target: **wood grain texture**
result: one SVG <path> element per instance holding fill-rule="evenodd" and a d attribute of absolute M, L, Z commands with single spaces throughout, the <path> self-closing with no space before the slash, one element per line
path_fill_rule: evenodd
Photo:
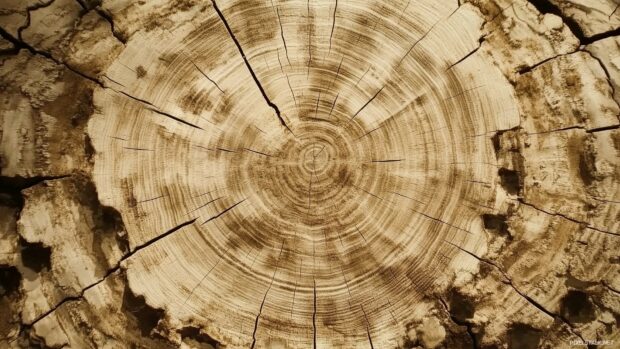
<path fill-rule="evenodd" d="M 7 304 L 9 316 L 0 321 L 0 345 L 14 348 L 32 345 L 79 348 L 494 348 L 555 348 L 592 340 L 611 348 L 618 343 L 620 199 L 620 162 L 616 8 L 603 0 L 593 6 L 576 1 L 399 1 L 325 0 L 101 1 L 54 0 L 39 4 L 8 4 L 0 15 L 1 36 L 12 45 L 1 52 L 0 80 L 7 93 L 2 96 L 2 183 L 0 213 L 9 222 L 0 227 L 0 301 Z"/>

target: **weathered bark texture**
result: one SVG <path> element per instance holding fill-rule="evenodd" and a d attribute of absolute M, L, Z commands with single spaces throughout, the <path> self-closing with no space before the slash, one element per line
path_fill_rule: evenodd
<path fill-rule="evenodd" d="M 620 38 L 620 11 L 617 0 L 299 0 L 28 0 L 2 0 L 0 10 L 0 348 L 562 348 L 588 341 L 609 349 L 620 346 Z"/>

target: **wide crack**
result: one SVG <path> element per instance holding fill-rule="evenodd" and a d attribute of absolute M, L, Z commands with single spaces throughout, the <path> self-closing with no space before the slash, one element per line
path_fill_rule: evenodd
<path fill-rule="evenodd" d="M 479 349 L 478 341 L 476 335 L 473 331 L 473 326 L 471 322 L 459 320 L 456 316 L 453 315 L 445 300 L 441 297 L 437 297 L 452 322 L 459 326 L 466 328 L 466 332 L 470 338 L 472 342 L 472 349 Z"/>
<path fill-rule="evenodd" d="M 562 20 L 580 42 L 581 45 L 587 45 L 603 39 L 620 35 L 620 28 L 615 29 L 590 36 L 585 35 L 583 30 L 576 20 L 569 16 L 564 14 L 560 8 L 549 0 L 528 0 L 540 13 L 545 14 L 550 13 L 556 15 L 562 19 Z"/>

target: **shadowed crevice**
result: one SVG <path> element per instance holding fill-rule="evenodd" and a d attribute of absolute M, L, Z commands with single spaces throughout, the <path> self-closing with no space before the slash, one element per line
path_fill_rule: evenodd
<path fill-rule="evenodd" d="M 10 296 L 16 293 L 20 288 L 22 278 L 21 274 L 15 266 L 0 265 L 0 298 Z"/>
<path fill-rule="evenodd" d="M 21 252 L 21 261 L 24 266 L 38 273 L 39 273 L 45 270 L 47 271 L 51 270 L 51 256 L 52 252 L 51 247 L 45 246 L 42 242 L 31 243 L 20 237 L 19 243 Z"/>
<path fill-rule="evenodd" d="M 135 318 L 140 331 L 143 336 L 151 336 L 151 333 L 155 328 L 159 322 L 164 316 L 164 309 L 157 309 L 150 306 L 146 303 L 144 296 L 134 294 L 128 284 L 126 284 L 123 294 L 123 299 L 121 309 Z"/>
<path fill-rule="evenodd" d="M 189 327 L 184 327 L 176 331 L 181 335 L 183 340 L 189 339 L 201 344 L 205 344 L 214 348 L 219 348 L 220 343 L 204 332 L 200 328 L 193 326 L 187 326 Z"/>
<path fill-rule="evenodd" d="M 594 42 L 608 38 L 620 35 L 620 27 L 615 29 L 595 34 L 591 36 L 587 36 L 577 21 L 569 15 L 565 15 L 560 8 L 549 0 L 528 0 L 539 12 L 545 14 L 550 13 L 556 15 L 562 19 L 562 20 L 580 42 L 581 45 L 588 45 Z"/>
<path fill-rule="evenodd" d="M 471 321 L 475 312 L 474 304 L 467 298 L 456 291 L 452 291 L 450 296 L 449 305 L 443 298 L 439 297 L 438 298 L 440 302 L 448 314 L 451 320 L 460 327 L 465 327 L 465 331 L 470 338 L 472 347 L 472 349 L 476 349 L 480 348 L 478 341 L 478 335 L 473 330 L 473 325 Z"/>
<path fill-rule="evenodd" d="M 571 323 L 587 323 L 596 319 L 596 311 L 593 303 L 592 303 L 588 294 L 580 291 L 570 290 L 562 299 L 560 306 L 560 314 Z"/>
<path fill-rule="evenodd" d="M 507 337 L 508 349 L 535 349 L 539 348 L 540 341 L 543 335 L 543 332 L 529 325 L 520 323 L 515 323 L 517 324 L 513 324 L 507 332 Z"/>
<path fill-rule="evenodd" d="M 30 188 L 39 184 L 46 181 L 61 179 L 66 178 L 71 176 L 69 175 L 63 175 L 59 176 L 35 176 L 31 177 L 15 176 L 0 176 L 0 193 L 14 194 L 18 194 L 23 190 Z"/>
<path fill-rule="evenodd" d="M 482 216 L 484 227 L 485 229 L 490 230 L 496 233 L 501 236 L 511 239 L 511 236 L 509 231 L 509 227 L 507 223 L 508 216 L 501 214 L 483 214 Z"/>
<path fill-rule="evenodd" d="M 499 272 L 501 273 L 505 280 L 505 283 L 509 286 L 522 298 L 541 312 L 554 319 L 558 319 L 568 326 L 571 332 L 582 340 L 584 339 L 580 334 L 574 331 L 572 323 L 565 317 L 560 314 L 556 314 L 548 309 L 515 286 L 510 275 L 506 271 L 493 261 L 483 257 L 481 257 L 453 243 L 445 241 L 448 244 L 482 262 L 495 268 Z"/>
<path fill-rule="evenodd" d="M 521 193 L 523 185 L 522 182 L 523 181 L 519 172 L 518 171 L 504 168 L 500 168 L 498 173 L 502 187 L 511 195 L 518 195 Z"/>

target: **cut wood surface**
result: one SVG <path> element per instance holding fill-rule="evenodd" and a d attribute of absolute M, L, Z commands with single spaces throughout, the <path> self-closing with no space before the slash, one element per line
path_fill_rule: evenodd
<path fill-rule="evenodd" d="M 559 348 L 588 342 L 607 349 L 619 345 L 620 287 L 620 115 L 618 43 L 620 11 L 613 1 L 548 0 L 396 1 L 326 0 L 160 1 L 90 0 L 8 1 L 0 5 L 0 118 L 0 304 L 9 311 L 0 316 L 0 347 L 105 348 Z"/>

